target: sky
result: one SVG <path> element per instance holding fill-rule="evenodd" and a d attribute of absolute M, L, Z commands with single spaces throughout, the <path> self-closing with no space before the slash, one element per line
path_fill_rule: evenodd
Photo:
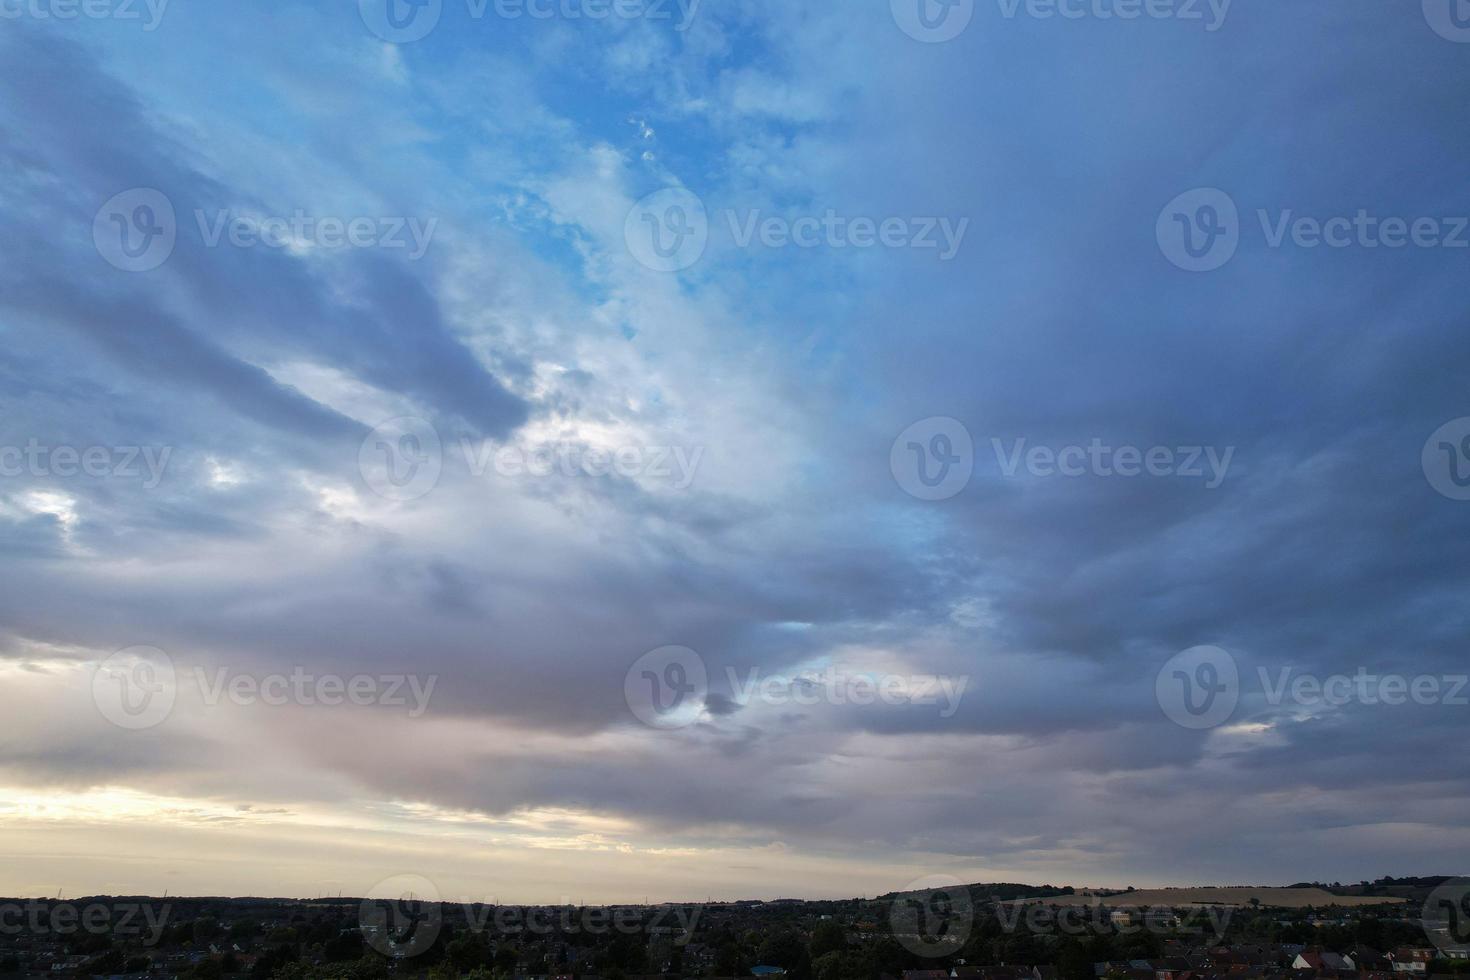
<path fill-rule="evenodd" d="M 0 1 L 0 894 L 360 895 L 405 875 L 463 901 L 603 902 L 874 895 L 932 877 L 1087 885 L 1272 884 L 1466 872 L 1470 857 L 1465 533 L 1470 525 L 1470 332 L 1466 328 L 1470 35 L 1460 1 L 1199 0 L 702 0 L 298 0 L 221 4 L 174 0 Z"/>

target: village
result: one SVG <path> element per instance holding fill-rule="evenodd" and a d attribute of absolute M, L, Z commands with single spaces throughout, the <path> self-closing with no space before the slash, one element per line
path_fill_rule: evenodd
<path fill-rule="evenodd" d="M 1128 905 L 1129 894 L 1111 896 L 1111 906 L 1068 889 L 970 886 L 920 919 L 905 919 L 913 893 L 838 901 L 756 901 L 658 905 L 522 907 L 347 899 L 59 899 L 0 903 L 0 979 L 25 980 L 384 980 L 390 977 L 489 980 L 952 980 L 1430 980 L 1470 974 L 1470 954 L 1456 918 L 1426 922 L 1420 913 L 1434 904 L 1368 899 L 1349 907 L 1272 908 L 1266 905 Z"/>

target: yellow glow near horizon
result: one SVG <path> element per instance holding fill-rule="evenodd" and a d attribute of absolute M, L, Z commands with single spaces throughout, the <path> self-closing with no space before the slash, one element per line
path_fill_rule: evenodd
<path fill-rule="evenodd" d="M 326 893 L 364 894 L 382 880 L 409 873 L 430 879 L 447 902 L 501 901 L 547 904 L 771 898 L 810 893 L 812 881 L 821 881 L 824 897 L 845 897 L 900 887 L 933 858 L 910 854 L 875 854 L 864 860 L 795 849 L 776 839 L 702 846 L 670 841 L 623 818 L 563 808 L 526 809 L 502 816 L 444 809 L 421 803 L 357 801 L 291 807 L 175 797 L 119 785 L 78 791 L 0 788 L 0 895 L 95 894 L 254 895 L 309 898 Z"/>

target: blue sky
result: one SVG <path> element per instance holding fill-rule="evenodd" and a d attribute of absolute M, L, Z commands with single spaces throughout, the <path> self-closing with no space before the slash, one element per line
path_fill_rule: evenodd
<path fill-rule="evenodd" d="M 1469 856 L 1464 707 L 1449 694 L 1465 664 L 1462 456 L 1470 458 L 1464 318 L 1468 43 L 1442 4 L 1096 2 L 940 4 L 922 0 L 821 5 L 720 0 L 592 18 L 585 0 L 518 17 L 452 0 L 419 11 L 420 39 L 384 38 L 385 1 L 93 6 L 94 15 L 59 20 L 60 0 L 0 4 L 0 223 L 0 542 L 1 892 L 358 893 L 392 874 L 422 874 L 447 894 L 529 900 L 870 895 L 928 875 L 1120 885 L 1289 881 L 1448 872 Z M 425 710 L 209 697 L 218 674 L 435 678 Z M 1230 716 L 1206 729 L 1177 724 L 1162 687 L 1177 654 L 1204 645 L 1220 648 L 1237 673 Z M 98 669 L 140 645 L 172 670 L 168 716 L 132 729 L 99 710 Z M 1281 669 L 1320 680 L 1360 674 L 1437 679 L 1445 696 L 1405 704 L 1270 697 Z M 676 724 L 643 724 L 634 694 L 645 653 L 688 649 L 707 678 Z M 737 690 L 751 671 L 788 688 L 797 677 L 896 678 L 892 703 L 798 703 Z M 915 694 L 925 677 L 965 683 L 952 712 Z M 55 447 L 102 450 L 95 475 L 64 465 Z M 1118 449 L 1168 452 L 1134 476 Z M 959 474 L 927 489 L 905 460 Z"/>

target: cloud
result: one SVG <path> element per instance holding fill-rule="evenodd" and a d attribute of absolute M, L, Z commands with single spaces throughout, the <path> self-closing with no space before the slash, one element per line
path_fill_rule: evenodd
<path fill-rule="evenodd" d="M 514 898 L 585 871 L 589 895 L 847 893 L 899 888 L 920 869 L 994 878 L 1144 884 L 1434 873 L 1465 848 L 1465 775 L 1453 765 L 1465 715 L 1449 706 L 1270 704 L 1257 672 L 1463 672 L 1461 509 L 1425 482 L 1419 454 L 1427 434 L 1465 411 L 1460 255 L 1452 250 L 1273 250 L 1251 229 L 1257 213 L 1442 215 L 1466 208 L 1453 169 L 1467 148 L 1448 102 L 1465 70 L 1457 51 L 1403 11 L 1269 9 L 1207 34 L 1182 23 L 985 22 L 944 46 L 913 43 L 879 6 L 858 13 L 761 2 L 703 10 L 686 33 L 651 24 L 515 23 L 385 49 L 356 22 L 297 4 L 253 12 L 170 11 L 170 43 L 153 48 L 106 25 L 17 23 L 0 38 L 0 157 L 7 260 L 0 268 L 0 444 L 170 450 L 161 480 L 24 471 L 0 480 L 0 706 L 17 734 L 0 746 L 0 784 L 28 803 L 0 817 L 38 855 L 63 838 L 79 854 L 111 822 L 142 848 L 164 847 L 143 825 L 153 813 L 185 827 L 198 890 L 275 891 L 217 861 L 279 838 L 310 868 L 280 887 L 306 894 L 317 880 L 427 864 L 467 889 L 487 875 Z M 724 215 L 970 218 L 964 245 L 950 262 L 924 250 L 740 246 Z M 423 258 L 381 248 L 209 246 L 196 215 L 292 216 L 438 219 Z M 278 674 L 435 678 L 428 712 L 208 702 L 197 680 L 221 671 L 255 680 Z M 993 446 L 1206 447 L 1235 450 L 1225 479 L 1008 476 Z M 92 705 L 87 665 L 135 643 L 166 649 L 186 680 L 168 722 L 144 733 L 114 730 Z M 796 678 L 824 671 L 969 680 L 956 706 L 742 701 L 730 677 Z M 1229 727 L 1190 733 L 1170 723 L 1154 697 L 1155 675 L 1174 652 L 1205 642 L 1230 649 L 1247 684 Z M 1183 274 L 1161 254 L 1153 229 L 1163 203 L 1196 185 L 1226 188 L 1244 215 L 1240 253 L 1215 274 Z M 673 185 L 699 195 L 712 219 L 707 255 L 680 276 L 644 269 L 624 245 L 626 215 L 643 195 Z M 960 419 L 976 444 L 975 476 L 955 498 L 933 505 L 904 495 L 888 468 L 897 433 L 933 415 Z M 625 702 L 624 675 L 642 654 L 674 643 L 699 651 L 711 680 L 698 721 L 673 732 L 641 726 Z M 107 263 L 91 237 L 101 203 L 134 186 L 161 189 L 179 215 L 178 244 L 159 269 L 131 274 Z M 365 436 L 381 420 L 422 416 L 443 441 L 438 485 L 407 503 L 379 496 L 357 468 Z M 496 453 L 578 460 L 679 450 L 693 465 L 683 487 L 649 467 L 500 472 Z M 323 42 L 310 60 L 278 44 L 285 34 Z M 454 861 L 425 857 L 448 834 Z M 1299 43 L 1328 32 L 1331 57 Z"/>

